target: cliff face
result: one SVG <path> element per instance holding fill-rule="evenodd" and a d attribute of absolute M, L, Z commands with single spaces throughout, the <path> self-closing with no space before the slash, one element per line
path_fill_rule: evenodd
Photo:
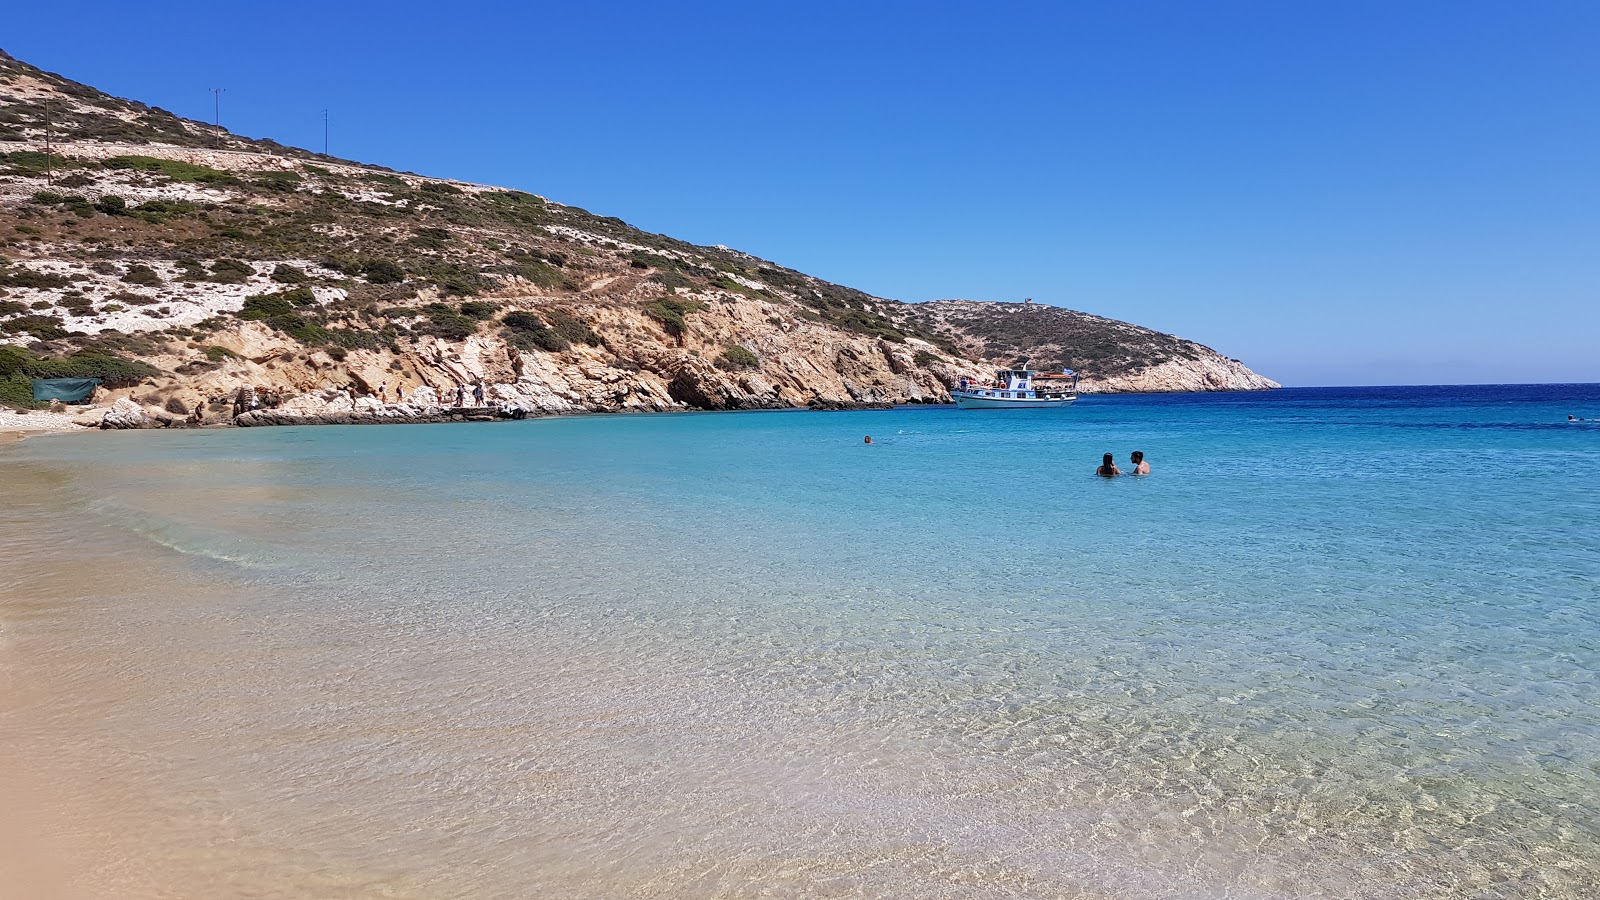
<path fill-rule="evenodd" d="M 1106 319 L 1016 304 L 905 304 L 866 295 L 726 248 L 695 246 L 523 192 L 392 172 L 234 136 L 50 75 L 0 53 L 0 343 L 25 347 L 34 359 L 85 367 L 112 356 L 149 364 L 140 381 L 114 392 L 170 414 L 250 388 L 335 407 L 384 388 L 452 394 L 459 383 L 482 383 L 497 401 L 533 412 L 774 408 L 819 404 L 947 402 L 954 380 L 1030 354 L 1041 369 L 1056 355 L 1091 374 L 1086 390 L 1253 389 L 1273 384 L 1198 345 Z M 1072 316 L 1073 329 L 1049 328 L 1055 314 Z M 42 138 L 47 116 L 56 134 L 48 148 Z M 1095 355 L 1109 341 L 1126 352 Z"/>

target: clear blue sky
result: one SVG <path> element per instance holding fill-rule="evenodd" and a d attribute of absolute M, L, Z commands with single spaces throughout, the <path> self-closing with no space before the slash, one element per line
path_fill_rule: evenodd
<path fill-rule="evenodd" d="M 0 48 L 51 71 L 194 118 L 211 119 L 213 86 L 223 86 L 222 121 L 235 132 L 321 149 L 323 108 L 330 109 L 332 153 L 397 169 L 517 187 L 694 242 L 726 244 L 890 299 L 1033 299 L 1124 319 L 1201 341 L 1287 384 L 1600 381 L 1600 3 L 1350 0 L 1337 2 L 807 3 L 85 3 L 69 1 L 7 8 Z"/>

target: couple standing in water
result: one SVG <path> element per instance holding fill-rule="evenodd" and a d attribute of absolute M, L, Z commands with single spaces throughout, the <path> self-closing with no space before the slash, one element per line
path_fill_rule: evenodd
<path fill-rule="evenodd" d="M 1113 477 L 1123 474 L 1115 464 L 1113 454 L 1105 453 L 1103 459 L 1103 464 L 1097 468 L 1096 475 L 1104 477 Z M 1142 451 L 1133 451 L 1130 458 L 1133 466 L 1130 474 L 1137 475 L 1146 475 L 1150 473 L 1150 468 L 1148 463 L 1144 461 L 1144 455 Z"/>

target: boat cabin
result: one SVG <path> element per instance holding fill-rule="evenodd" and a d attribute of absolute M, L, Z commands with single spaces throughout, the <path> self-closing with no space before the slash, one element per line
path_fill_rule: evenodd
<path fill-rule="evenodd" d="M 1075 397 L 1076 391 L 1076 376 L 1068 373 L 1041 375 L 1032 370 L 1024 368 L 998 370 L 990 383 L 983 383 L 962 379 L 957 392 L 973 400 L 984 399 L 1007 401 L 1058 401 Z"/>

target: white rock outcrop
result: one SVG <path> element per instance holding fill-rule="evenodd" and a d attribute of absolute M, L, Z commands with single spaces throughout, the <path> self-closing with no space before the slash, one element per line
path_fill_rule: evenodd
<path fill-rule="evenodd" d="M 119 398 L 101 419 L 99 427 L 103 429 L 134 429 L 151 427 L 156 424 L 137 403 L 127 398 Z"/>

